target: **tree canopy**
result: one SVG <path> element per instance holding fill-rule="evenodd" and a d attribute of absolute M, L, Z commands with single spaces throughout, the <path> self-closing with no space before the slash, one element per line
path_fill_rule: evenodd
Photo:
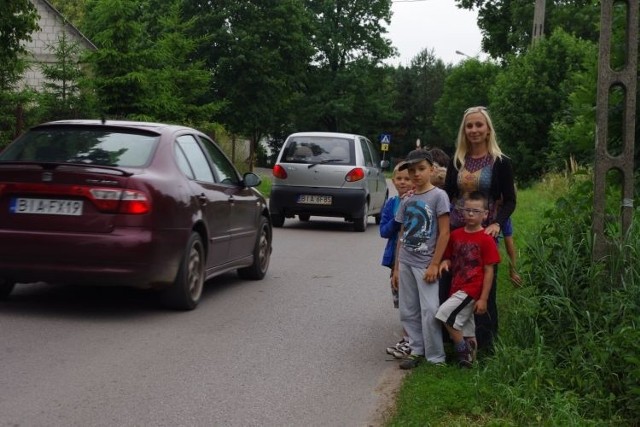
<path fill-rule="evenodd" d="M 493 62 L 483 62 L 473 58 L 462 61 L 457 67 L 452 68 L 444 84 L 442 95 L 435 104 L 436 115 L 433 122 L 444 140 L 442 148 L 451 153 L 455 148 L 455 144 L 463 114 L 466 109 L 473 106 L 489 106 L 489 94 L 500 71 L 500 67 Z"/>
<path fill-rule="evenodd" d="M 455 0 L 457 5 L 461 8 L 478 11 L 478 25 L 483 35 L 482 44 L 482 49 L 495 59 L 508 60 L 509 55 L 521 55 L 531 46 L 532 38 L 534 10 L 535 2 L 530 0 Z M 549 36 L 556 30 L 561 29 L 567 33 L 586 40 L 597 41 L 599 33 L 598 28 L 600 5 L 600 0 L 570 0 L 566 1 L 546 1 L 545 14 L 544 35 Z"/>
<path fill-rule="evenodd" d="M 551 36 L 536 44 L 527 54 L 510 61 L 510 66 L 497 76 L 496 81 L 490 92 L 490 106 L 492 117 L 501 145 L 512 158 L 514 163 L 518 167 L 517 176 L 526 182 L 532 180 L 549 170 L 545 154 L 549 145 L 549 132 L 553 122 L 565 112 L 569 104 L 568 98 L 573 89 L 570 77 L 575 73 L 584 71 L 589 57 L 593 52 L 591 43 L 576 38 L 562 31 L 558 30 Z"/>
<path fill-rule="evenodd" d="M 34 5 L 28 0 L 7 0 L 3 2 L 2 13 L 0 17 L 0 57 L 0 90 L 5 91 L 12 88 L 15 83 L 19 80 L 26 66 L 23 56 L 27 54 L 24 42 L 31 40 L 31 34 L 39 28 L 37 21 L 38 15 Z"/>

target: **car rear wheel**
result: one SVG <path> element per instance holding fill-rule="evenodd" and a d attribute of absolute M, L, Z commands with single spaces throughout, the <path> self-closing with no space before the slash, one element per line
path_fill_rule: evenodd
<path fill-rule="evenodd" d="M 187 245 L 175 280 L 172 286 L 165 290 L 164 295 L 164 300 L 166 305 L 172 308 L 180 310 L 193 310 L 198 304 L 201 297 L 204 284 L 204 272 L 205 262 L 203 245 L 200 236 L 196 233 L 192 233 Z"/>
<path fill-rule="evenodd" d="M 281 228 L 284 224 L 285 219 L 284 215 L 280 214 L 270 214 L 272 225 L 274 227 Z"/>
<path fill-rule="evenodd" d="M 353 222 L 354 226 L 354 230 L 358 232 L 363 232 L 366 230 L 368 223 L 368 206 L 369 205 L 365 204 L 359 217 L 355 217 Z"/>
<path fill-rule="evenodd" d="M 0 279 L 0 300 L 6 300 L 12 292 L 15 286 L 15 282 L 11 281 L 7 279 Z"/>
<path fill-rule="evenodd" d="M 269 265 L 271 252 L 272 248 L 271 243 L 272 239 L 271 232 L 267 219 L 261 215 L 260 226 L 253 253 L 253 262 L 251 266 L 239 269 L 238 270 L 238 274 L 242 279 L 260 280 L 264 278 L 266 274 Z"/>
<path fill-rule="evenodd" d="M 310 220 L 310 214 L 299 214 L 298 217 L 300 221 L 306 222 Z"/>

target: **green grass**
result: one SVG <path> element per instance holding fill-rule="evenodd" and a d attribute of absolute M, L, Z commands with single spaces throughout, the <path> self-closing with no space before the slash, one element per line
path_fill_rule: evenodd
<path fill-rule="evenodd" d="M 270 196 L 272 180 L 271 182 L 271 175 L 269 174 L 259 174 L 259 175 L 261 179 L 261 183 L 257 188 L 261 193 L 264 197 L 268 198 Z"/>

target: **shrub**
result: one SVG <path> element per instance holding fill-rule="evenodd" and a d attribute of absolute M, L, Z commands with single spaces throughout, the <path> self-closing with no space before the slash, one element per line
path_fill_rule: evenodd
<path fill-rule="evenodd" d="M 559 198 L 554 208 L 545 214 L 536 238 L 529 241 L 523 252 L 523 269 L 530 285 L 514 298 L 507 328 L 517 331 L 501 342 L 486 369 L 486 375 L 499 385 L 493 390 L 500 395 L 498 409 L 519 417 L 519 422 L 559 425 L 615 425 L 635 425 L 640 408 L 640 331 L 638 327 L 640 298 L 640 268 L 635 265 L 640 253 L 640 220 L 636 217 L 627 236 L 614 245 L 609 255 L 595 264 L 591 259 L 593 240 L 591 236 L 592 190 L 590 180 L 572 183 L 565 197 Z"/>

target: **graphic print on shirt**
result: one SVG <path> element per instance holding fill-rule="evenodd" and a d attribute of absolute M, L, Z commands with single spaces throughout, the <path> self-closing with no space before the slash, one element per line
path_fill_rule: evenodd
<path fill-rule="evenodd" d="M 435 216 L 433 211 L 421 200 L 412 200 L 407 203 L 405 210 L 404 223 L 403 243 L 405 248 L 410 251 L 426 254 L 429 252 L 427 243 L 433 234 L 434 230 L 434 220 Z"/>
<path fill-rule="evenodd" d="M 476 243 L 466 242 L 460 242 L 454 246 L 454 252 L 456 255 L 453 261 L 452 270 L 456 272 L 455 278 L 456 284 L 463 285 L 461 284 L 472 282 L 476 274 L 478 269 L 482 267 L 480 246 Z"/>

